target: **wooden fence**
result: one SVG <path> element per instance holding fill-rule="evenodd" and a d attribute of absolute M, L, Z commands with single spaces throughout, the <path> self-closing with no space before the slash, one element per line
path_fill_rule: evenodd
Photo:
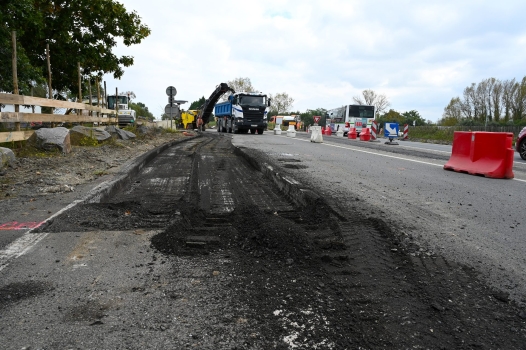
<path fill-rule="evenodd" d="M 8 142 L 26 140 L 33 134 L 34 130 L 20 130 L 20 123 L 30 123 L 34 122 L 63 123 L 69 122 L 74 123 L 91 123 L 108 124 L 117 123 L 117 117 L 108 117 L 111 115 L 116 116 L 116 111 L 92 105 L 74 102 L 64 101 L 42 98 L 12 94 L 0 93 L 0 104 L 9 105 L 18 105 L 48 107 L 74 109 L 81 112 L 80 115 L 74 114 L 63 115 L 57 114 L 28 113 L 20 112 L 0 112 L 0 123 L 14 123 L 17 130 L 4 132 L 0 132 L 0 144 Z"/>

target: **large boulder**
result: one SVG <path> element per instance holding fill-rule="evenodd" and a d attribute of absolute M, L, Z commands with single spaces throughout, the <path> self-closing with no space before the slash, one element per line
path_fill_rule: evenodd
<path fill-rule="evenodd" d="M 112 125 L 105 127 L 105 130 L 111 134 L 112 135 L 117 135 L 120 139 L 125 140 L 136 138 L 136 135 L 130 131 L 124 130 Z"/>
<path fill-rule="evenodd" d="M 80 140 L 87 137 L 95 140 L 101 142 L 111 138 L 111 135 L 106 131 L 100 128 L 86 127 L 78 125 L 74 127 L 69 131 L 73 144 L 77 145 L 81 144 Z"/>
<path fill-rule="evenodd" d="M 42 128 L 35 131 L 32 136 L 28 139 L 28 143 L 36 148 L 41 149 L 47 151 L 51 151 L 60 150 L 62 153 L 67 154 L 71 152 L 71 144 L 69 132 L 68 128 L 60 127 L 54 128 Z"/>
<path fill-rule="evenodd" d="M 144 125 L 140 125 L 137 129 L 138 132 L 143 135 L 146 135 L 150 133 L 150 129 L 146 126 Z"/>
<path fill-rule="evenodd" d="M 14 153 L 11 149 L 7 148 L 0 147 L 0 169 L 1 169 L 8 166 L 13 166 L 16 160 L 15 154 Z"/>

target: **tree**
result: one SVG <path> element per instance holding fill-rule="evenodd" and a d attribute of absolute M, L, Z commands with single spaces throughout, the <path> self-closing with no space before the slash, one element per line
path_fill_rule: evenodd
<path fill-rule="evenodd" d="M 362 105 L 371 105 L 375 106 L 375 113 L 377 116 L 384 112 L 386 108 L 390 106 L 390 103 L 385 95 L 381 94 L 381 95 L 376 94 L 373 90 L 367 89 L 362 92 L 362 96 L 354 96 L 353 99 L 357 104 Z"/>
<path fill-rule="evenodd" d="M 405 119 L 403 123 L 406 124 L 412 125 L 421 126 L 425 125 L 426 123 L 425 119 L 422 118 L 418 111 L 414 110 L 413 110 L 402 113 L 402 115 Z"/>
<path fill-rule="evenodd" d="M 462 107 L 463 109 L 462 103 L 459 97 L 455 97 L 457 98 L 452 98 L 449 104 L 444 109 L 444 110 L 441 121 L 444 122 L 447 120 L 448 125 L 456 125 L 462 118 Z"/>
<path fill-rule="evenodd" d="M 191 104 L 188 109 L 189 110 L 196 110 L 200 108 L 206 101 L 205 97 L 204 96 L 199 99 L 191 103 Z"/>
<path fill-rule="evenodd" d="M 138 102 L 136 103 L 130 103 L 130 108 L 135 111 L 137 116 L 141 116 L 152 121 L 155 119 L 155 118 L 152 113 L 148 110 L 148 106 L 147 108 L 144 103 Z"/>
<path fill-rule="evenodd" d="M 404 123 L 405 119 L 400 113 L 392 109 L 390 109 L 390 110 L 377 118 L 378 123 L 381 124 L 388 122 L 402 124 Z"/>
<path fill-rule="evenodd" d="M 328 111 L 324 108 L 317 108 L 317 109 L 310 110 L 312 109 L 308 109 L 303 113 L 298 113 L 300 114 L 300 118 L 304 125 L 313 125 L 314 123 L 314 116 L 318 116 L 322 117 L 320 122 L 324 125 L 325 121 L 325 117 Z"/>
<path fill-rule="evenodd" d="M 523 118 L 525 112 L 526 106 L 526 75 L 519 84 L 519 82 L 515 83 L 515 87 L 514 92 L 512 96 L 512 103 L 513 121 L 516 122 Z"/>
<path fill-rule="evenodd" d="M 292 107 L 294 101 L 295 100 L 286 93 L 284 92 L 282 93 L 278 93 L 274 95 L 270 94 L 269 97 L 271 100 L 270 113 L 271 111 L 274 115 L 278 115 L 282 113 L 286 113 L 289 112 Z"/>
<path fill-rule="evenodd" d="M 116 45 L 119 37 L 126 46 L 138 44 L 150 34 L 150 29 L 141 23 L 141 19 L 136 12 L 127 12 L 123 5 L 116 1 L 108 0 L 7 0 L 19 7 L 16 17 L 1 18 L 6 28 L 17 31 L 20 46 L 24 51 L 32 67 L 45 75 L 47 71 L 47 62 L 44 54 L 47 42 L 50 47 L 51 64 L 53 87 L 60 91 L 67 89 L 74 91 L 78 91 L 78 74 L 77 61 L 82 65 L 82 75 L 86 78 L 111 73 L 118 80 L 124 73 L 123 68 L 133 65 L 133 56 L 117 56 L 111 51 Z M 4 4 L 1 11 L 4 13 Z"/>
<path fill-rule="evenodd" d="M 30 95 L 31 87 L 44 83 L 44 75 L 41 67 L 35 67 L 31 62 L 25 49 L 23 44 L 19 40 L 20 36 L 24 34 L 25 24 L 39 23 L 41 15 L 33 8 L 33 0 L 4 0 L 1 5 L 2 9 L 0 12 L 0 63 L 0 91 L 13 92 L 14 90 L 12 75 L 12 31 L 17 30 L 16 34 L 17 56 L 17 71 L 19 94 Z M 19 23 L 24 24 L 18 28 L 13 24 Z"/>
<path fill-rule="evenodd" d="M 239 92 L 254 92 L 256 91 L 252 85 L 250 78 L 246 77 L 247 78 L 243 78 L 239 77 L 227 82 L 228 86 L 233 89 L 236 93 Z M 227 92 L 221 97 L 220 101 L 224 102 L 225 101 L 226 101 L 231 94 L 231 92 Z"/>
<path fill-rule="evenodd" d="M 514 92 L 514 91 L 517 87 L 515 83 L 515 79 L 511 79 L 513 80 L 507 80 L 503 82 L 503 94 L 502 98 L 503 100 L 502 102 L 504 106 L 504 122 L 507 123 L 510 119 L 512 108 L 512 100 Z"/>

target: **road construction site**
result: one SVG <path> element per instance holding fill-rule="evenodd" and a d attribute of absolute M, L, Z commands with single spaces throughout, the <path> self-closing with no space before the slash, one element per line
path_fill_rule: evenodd
<path fill-rule="evenodd" d="M 158 348 L 241 349 L 451 349 L 455 348 L 523 349 L 526 342 L 526 318 L 523 275 L 518 269 L 526 263 L 517 251 L 508 261 L 499 261 L 508 251 L 501 239 L 520 240 L 520 218 L 508 218 L 499 236 L 477 241 L 477 234 L 485 235 L 497 213 L 489 213 L 487 205 L 476 202 L 477 188 L 496 205 L 508 206 L 506 196 L 525 185 L 521 181 L 488 179 L 439 169 L 446 155 L 421 149 L 378 150 L 376 145 L 327 141 L 322 144 L 310 143 L 306 134 L 294 139 L 272 135 L 233 135 L 208 131 L 162 146 L 128 164 L 122 172 L 86 192 L 84 197 L 23 235 L 2 251 L 0 293 L 1 338 L 6 349 L 34 348 L 131 349 Z M 514 169 L 517 180 L 525 176 L 520 164 Z M 466 193 L 453 193 L 455 184 L 466 187 Z M 487 219 L 473 217 L 488 214 Z"/>

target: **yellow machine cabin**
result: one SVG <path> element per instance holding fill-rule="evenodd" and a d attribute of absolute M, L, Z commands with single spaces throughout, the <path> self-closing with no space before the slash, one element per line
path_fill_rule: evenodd
<path fill-rule="evenodd" d="M 190 110 L 186 111 L 181 112 L 181 122 L 184 129 L 196 129 L 197 127 L 196 121 L 198 113 L 198 110 Z"/>

